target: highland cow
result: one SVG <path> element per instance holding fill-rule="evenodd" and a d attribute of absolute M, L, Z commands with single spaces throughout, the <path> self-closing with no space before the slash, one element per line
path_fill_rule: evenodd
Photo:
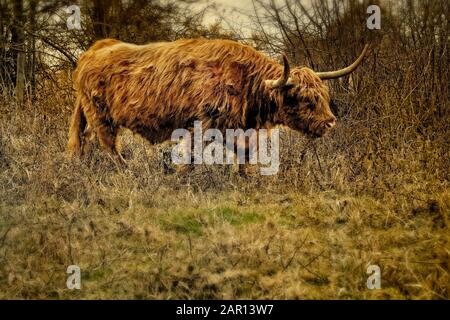
<path fill-rule="evenodd" d="M 328 72 L 316 72 L 306 67 L 290 68 L 287 58 L 283 55 L 283 66 L 252 47 L 228 40 L 191 39 L 138 45 L 130 44 L 111 39 L 99 40 L 79 58 L 76 69 L 73 74 L 74 86 L 77 96 L 69 133 L 68 150 L 70 154 L 82 154 L 82 140 L 95 133 L 102 147 L 112 153 L 119 161 L 124 162 L 117 145 L 118 130 L 123 127 L 141 135 L 153 144 L 169 140 L 173 131 L 178 128 L 192 129 L 194 121 L 201 121 L 204 128 L 231 129 L 269 129 L 280 124 L 314 137 L 323 136 L 335 126 L 336 119 L 330 109 L 329 90 L 322 80 L 341 77 L 353 72 L 363 59 L 367 46 L 353 64 L 341 70 Z"/>

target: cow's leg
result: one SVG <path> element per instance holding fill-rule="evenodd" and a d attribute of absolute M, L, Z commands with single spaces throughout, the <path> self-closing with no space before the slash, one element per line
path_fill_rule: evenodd
<path fill-rule="evenodd" d="M 97 97 L 94 97 L 89 104 L 85 113 L 88 121 L 88 132 L 86 132 L 86 136 L 92 137 L 93 130 L 96 134 L 101 147 L 107 151 L 119 165 L 123 166 L 125 165 L 125 161 L 118 150 L 120 146 L 117 139 L 119 128 L 113 122 L 108 113 L 108 109 L 103 100 Z"/>
<path fill-rule="evenodd" d="M 230 151 L 234 152 L 237 166 L 237 170 L 238 174 L 245 177 L 253 174 L 252 169 L 252 164 L 250 164 L 250 149 L 253 152 L 257 152 L 258 148 L 258 131 L 255 132 L 255 137 L 250 138 L 245 136 L 245 142 L 235 137 L 234 144 L 229 146 L 224 140 L 225 147 Z M 237 152 L 244 155 L 244 163 L 239 163 L 238 160 L 239 158 Z M 256 142 L 256 145 L 252 144 Z"/>
<path fill-rule="evenodd" d="M 94 144 L 95 134 L 93 129 L 89 123 L 83 133 L 83 141 L 82 145 L 81 152 L 82 155 L 89 154 L 91 151 L 92 145 Z"/>
<path fill-rule="evenodd" d="M 190 159 L 190 163 L 188 164 L 180 164 L 177 168 L 177 173 L 182 176 L 188 174 L 193 171 L 194 167 L 194 137 L 192 131 L 189 140 L 190 138 L 190 147 L 188 142 L 187 141 L 183 141 L 183 150 L 184 154 L 189 154 Z"/>
<path fill-rule="evenodd" d="M 119 136 L 120 138 L 121 127 L 118 127 L 117 131 L 116 129 L 115 146 L 115 150 L 118 154 L 118 155 L 124 159 L 124 157 L 126 158 L 130 158 L 123 154 L 122 151 L 122 146 Z"/>
<path fill-rule="evenodd" d="M 244 163 L 238 163 L 237 166 L 238 166 L 237 169 L 238 174 L 244 177 L 247 176 L 247 170 L 249 166 L 249 148 L 247 143 L 246 141 L 245 146 L 237 146 L 238 149 L 241 149 L 241 152 L 244 152 L 245 156 L 244 157 Z"/>
<path fill-rule="evenodd" d="M 117 141 L 118 128 L 112 124 L 106 121 L 97 124 L 96 129 L 96 133 L 99 140 L 101 146 L 111 154 L 116 161 L 123 167 L 126 163 L 118 149 L 120 147 Z"/>
<path fill-rule="evenodd" d="M 76 155 L 81 157 L 82 152 L 82 148 L 84 137 L 84 132 L 86 125 L 86 120 L 85 116 L 83 112 L 82 100 L 81 96 L 77 96 L 76 102 L 74 110 L 71 119 L 71 124 L 69 132 L 69 139 L 67 149 L 69 155 L 72 156 Z"/>
<path fill-rule="evenodd" d="M 242 176 L 250 176 L 254 175 L 254 173 L 255 165 L 250 163 L 251 156 L 251 152 L 253 153 L 258 152 L 259 145 L 257 144 L 259 143 L 258 136 L 258 132 L 257 130 L 254 134 L 255 136 L 251 138 L 246 139 L 244 146 L 242 146 L 245 152 L 245 163 L 243 164 L 239 164 L 238 169 L 238 173 Z M 257 154 L 253 154 L 253 157 L 257 156 Z"/>

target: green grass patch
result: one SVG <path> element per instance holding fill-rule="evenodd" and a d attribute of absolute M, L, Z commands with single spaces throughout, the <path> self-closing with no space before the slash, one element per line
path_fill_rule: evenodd
<path fill-rule="evenodd" d="M 215 210 L 215 214 L 221 219 L 229 223 L 234 226 L 238 226 L 263 221 L 265 218 L 263 214 L 260 214 L 252 210 L 250 211 L 241 211 L 236 208 L 225 206 L 226 207 L 221 207 Z"/>
<path fill-rule="evenodd" d="M 201 235 L 202 233 L 203 224 L 195 217 L 193 216 L 180 213 L 175 213 L 167 217 L 160 219 L 159 223 L 164 230 L 169 231 L 174 231 L 178 233 L 198 235 Z"/>

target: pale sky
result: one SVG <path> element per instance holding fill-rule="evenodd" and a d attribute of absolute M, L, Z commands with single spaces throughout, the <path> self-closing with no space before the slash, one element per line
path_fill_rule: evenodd
<path fill-rule="evenodd" d="M 208 6 L 212 7 L 205 14 L 204 23 L 207 25 L 215 23 L 218 19 L 222 20 L 223 27 L 227 29 L 242 29 L 246 30 L 250 28 L 251 23 L 247 16 L 248 14 L 252 14 L 253 8 L 252 0 L 200 0 L 193 5 L 194 10 L 200 10 Z"/>
<path fill-rule="evenodd" d="M 208 6 L 212 7 L 207 12 L 204 18 L 205 25 L 212 24 L 221 18 L 223 27 L 226 29 L 236 32 L 244 36 L 249 36 L 251 32 L 255 27 L 254 23 L 248 16 L 255 16 L 253 0 L 199 0 L 191 6 L 195 10 L 201 10 Z M 276 4 L 281 6 L 285 4 L 285 0 L 274 0 Z M 310 0 L 300 0 L 307 8 Z M 269 2 L 269 0 L 263 0 L 265 3 Z M 257 2 L 256 5 L 258 7 Z"/>
<path fill-rule="evenodd" d="M 219 15 L 222 14 L 230 18 L 236 18 L 239 20 L 245 19 L 245 14 L 251 14 L 253 11 L 253 7 L 252 0 L 200 0 L 193 6 L 196 8 L 203 8 L 209 5 L 216 7 Z M 217 19 L 217 15 L 212 12 L 216 10 L 210 10 L 209 14 L 205 18 L 205 23 L 212 23 Z"/>

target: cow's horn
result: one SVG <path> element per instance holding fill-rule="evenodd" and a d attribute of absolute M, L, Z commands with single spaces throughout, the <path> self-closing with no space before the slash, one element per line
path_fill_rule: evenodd
<path fill-rule="evenodd" d="M 290 68 L 288 60 L 285 54 L 283 54 L 283 61 L 284 67 L 282 76 L 279 79 L 275 80 L 267 80 L 265 81 L 267 85 L 271 88 L 279 88 L 284 86 L 288 83 L 290 72 Z"/>
<path fill-rule="evenodd" d="M 366 44 L 362 52 L 358 58 L 349 66 L 345 68 L 339 70 L 327 72 L 316 72 L 317 76 L 323 80 L 329 79 L 333 79 L 337 78 L 342 77 L 351 73 L 355 70 L 362 61 L 364 56 L 365 55 L 368 48 L 368 45 Z"/>

